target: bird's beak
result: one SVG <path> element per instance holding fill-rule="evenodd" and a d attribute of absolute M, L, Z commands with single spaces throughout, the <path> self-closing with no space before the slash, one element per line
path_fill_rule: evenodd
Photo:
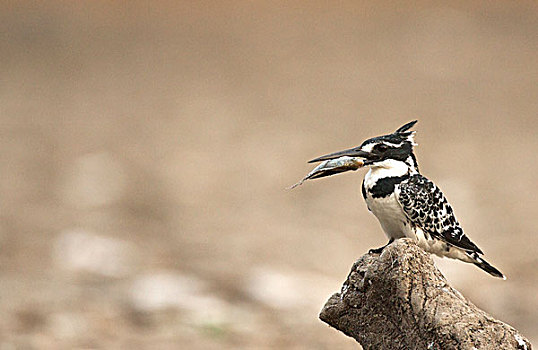
<path fill-rule="evenodd" d="M 322 156 L 308 161 L 308 163 L 313 163 L 327 160 L 339 158 L 344 156 L 353 157 L 364 158 L 368 159 L 370 155 L 370 153 L 361 150 L 359 146 L 354 148 L 350 149 L 333 153 Z"/>

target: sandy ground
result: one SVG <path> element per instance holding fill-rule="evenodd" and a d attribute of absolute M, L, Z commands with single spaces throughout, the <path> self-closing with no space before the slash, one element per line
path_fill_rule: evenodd
<path fill-rule="evenodd" d="M 438 266 L 457 289 L 490 314 L 516 327 L 536 344 L 538 340 L 538 197 L 536 193 L 538 137 L 538 8 L 535 2 L 447 2 L 414 4 L 358 1 L 326 2 L 74 2 L 1 2 L 0 7 L 0 248 L 0 349 L 142 348 L 146 349 L 356 349 L 356 343 L 321 323 L 316 316 L 327 298 L 339 288 L 354 260 L 369 249 L 386 243 L 380 227 L 358 195 L 363 171 L 309 182 L 292 191 L 284 190 L 312 169 L 304 161 L 320 155 L 360 144 L 365 138 L 389 132 L 408 121 L 417 118 L 417 155 L 423 173 L 444 189 L 468 235 L 486 252 L 487 259 L 507 275 L 507 282 L 496 279 L 471 266 L 456 261 L 437 260 Z"/>

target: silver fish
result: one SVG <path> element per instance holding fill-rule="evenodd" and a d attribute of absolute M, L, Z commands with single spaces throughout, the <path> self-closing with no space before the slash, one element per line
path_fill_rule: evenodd
<path fill-rule="evenodd" d="M 335 174 L 352 170 L 354 171 L 362 167 L 364 164 L 363 160 L 360 158 L 345 156 L 339 158 L 327 160 L 321 163 L 309 173 L 301 180 L 287 189 L 292 189 L 303 184 L 307 180 L 330 176 Z"/>

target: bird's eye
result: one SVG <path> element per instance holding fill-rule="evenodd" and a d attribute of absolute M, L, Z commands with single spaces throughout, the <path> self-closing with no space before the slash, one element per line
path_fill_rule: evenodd
<path fill-rule="evenodd" d="M 375 147 L 376 150 L 382 152 L 386 151 L 388 148 L 388 146 L 384 144 L 377 144 Z"/>

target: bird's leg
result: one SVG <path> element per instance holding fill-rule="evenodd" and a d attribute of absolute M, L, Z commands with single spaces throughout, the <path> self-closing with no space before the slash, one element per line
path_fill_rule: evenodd
<path fill-rule="evenodd" d="M 386 247 L 394 241 L 394 238 L 390 238 L 387 244 L 383 246 L 378 248 L 372 249 L 369 250 L 369 254 L 380 254 L 383 250 Z"/>

